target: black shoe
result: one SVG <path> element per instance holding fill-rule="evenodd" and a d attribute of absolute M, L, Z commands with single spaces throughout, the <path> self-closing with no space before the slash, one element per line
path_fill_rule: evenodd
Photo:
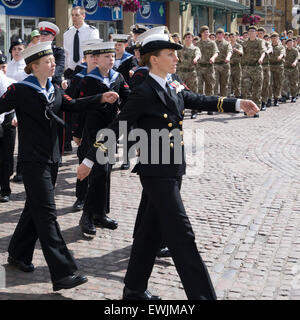
<path fill-rule="evenodd" d="M 267 102 L 266 107 L 268 107 L 266 108 L 271 107 L 271 99 L 268 99 Z"/>
<path fill-rule="evenodd" d="M 81 228 L 81 231 L 86 234 L 92 235 L 96 235 L 96 229 L 90 214 L 89 213 L 84 211 L 81 217 L 79 224 Z"/>
<path fill-rule="evenodd" d="M 123 300 L 160 300 L 162 299 L 158 296 L 153 295 L 147 290 L 144 292 L 135 291 L 130 289 L 125 286 L 123 290 Z"/>
<path fill-rule="evenodd" d="M 77 199 L 73 205 L 73 211 L 76 212 L 76 211 L 80 211 L 82 210 L 84 205 L 84 201 L 79 199 Z"/>
<path fill-rule="evenodd" d="M 266 106 L 265 102 L 262 102 L 261 107 L 261 111 L 266 111 Z"/>
<path fill-rule="evenodd" d="M 22 176 L 20 174 L 16 174 L 13 178 L 12 181 L 14 182 L 18 182 L 16 183 L 21 182 L 23 181 L 23 180 Z"/>
<path fill-rule="evenodd" d="M 296 97 L 292 97 L 291 102 L 291 103 L 295 103 L 296 101 Z"/>
<path fill-rule="evenodd" d="M 88 280 L 86 276 L 74 275 L 70 275 L 54 282 L 53 283 L 53 291 L 58 291 L 62 289 L 70 289 L 80 285 L 86 283 Z"/>
<path fill-rule="evenodd" d="M 214 112 L 207 112 L 207 115 L 214 115 Z"/>
<path fill-rule="evenodd" d="M 256 113 L 254 116 L 254 118 L 259 118 L 259 113 Z"/>
<path fill-rule="evenodd" d="M 10 256 L 9 256 L 7 261 L 10 265 L 14 266 L 20 270 L 24 272 L 33 272 L 34 270 L 34 265 L 31 263 L 26 263 L 22 261 L 16 259 Z"/>
<path fill-rule="evenodd" d="M 191 115 L 191 119 L 196 119 L 197 117 L 197 112 L 192 112 Z"/>
<path fill-rule="evenodd" d="M 2 203 L 6 203 L 10 201 L 10 198 L 7 194 L 6 196 L 0 196 L 0 202 Z"/>
<path fill-rule="evenodd" d="M 157 253 L 157 257 L 163 258 L 170 257 L 171 257 L 171 254 L 168 248 L 169 247 L 163 247 L 165 248 L 160 248 Z"/>
<path fill-rule="evenodd" d="M 274 99 L 274 106 L 278 106 L 277 107 L 279 106 L 278 99 Z"/>
<path fill-rule="evenodd" d="M 123 163 L 120 168 L 122 170 L 128 170 L 130 167 L 130 163 Z"/>
<path fill-rule="evenodd" d="M 286 96 L 282 96 L 280 100 L 282 103 L 286 103 L 287 99 L 287 97 Z"/>
<path fill-rule="evenodd" d="M 96 227 L 106 228 L 109 229 L 113 230 L 117 229 L 118 226 L 118 222 L 117 221 L 112 219 L 105 215 L 102 217 L 95 217 L 94 219 L 94 223 Z"/>

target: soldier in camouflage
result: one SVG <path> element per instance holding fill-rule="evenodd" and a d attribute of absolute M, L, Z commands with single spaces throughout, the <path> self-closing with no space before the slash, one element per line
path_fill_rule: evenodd
<path fill-rule="evenodd" d="M 219 50 L 219 54 L 215 61 L 216 83 L 214 91 L 214 95 L 219 95 L 219 91 L 218 89 L 220 85 L 220 96 L 226 97 L 230 74 L 230 61 L 232 53 L 232 47 L 230 43 L 224 39 L 224 29 L 220 28 L 216 30 L 216 44 Z"/>
<path fill-rule="evenodd" d="M 278 100 L 279 100 L 281 93 L 283 81 L 284 71 L 284 66 L 285 50 L 284 46 L 280 43 L 279 39 L 279 35 L 276 31 L 271 34 L 271 38 L 273 51 L 269 56 L 270 69 L 271 77 L 271 84 L 272 92 L 274 99 L 274 106 L 279 106 Z"/>
<path fill-rule="evenodd" d="M 262 98 L 261 111 L 265 111 L 266 107 L 270 107 L 271 105 L 271 97 L 270 76 L 270 70 L 269 59 L 268 55 L 272 52 L 272 48 L 271 43 L 267 41 L 264 38 L 265 34 L 265 30 L 263 27 L 259 27 L 257 31 L 258 31 L 258 38 L 263 40 L 262 41 L 264 42 L 266 49 L 266 54 L 262 64 L 263 72 L 263 76 L 262 95 L 261 93 Z"/>
<path fill-rule="evenodd" d="M 230 41 L 233 51 L 233 53 L 230 61 L 231 75 L 231 90 L 236 98 L 240 98 L 241 96 L 241 57 L 243 54 L 243 50 L 242 45 L 237 42 L 237 35 L 234 33 L 230 33 L 229 38 L 230 36 Z"/>
<path fill-rule="evenodd" d="M 245 99 L 250 99 L 254 101 L 258 105 L 256 106 L 261 106 L 261 94 L 263 78 L 263 74 L 262 65 L 265 54 L 266 49 L 263 41 L 257 38 L 257 26 L 250 26 L 248 30 L 249 34 L 249 39 L 242 43 L 244 53 L 241 60 L 242 68 L 242 97 Z M 256 114 L 255 117 L 259 117 L 259 114 Z"/>
<path fill-rule="evenodd" d="M 198 80 L 196 68 L 197 63 L 201 56 L 200 50 L 197 46 L 193 45 L 193 37 L 194 37 L 192 33 L 189 32 L 184 35 L 183 39 L 184 43 L 183 49 L 178 51 L 178 59 L 179 57 L 178 66 L 178 74 L 182 80 L 187 86 L 192 91 L 196 93 L 198 92 Z M 192 110 L 192 118 L 196 118 L 197 112 L 198 111 Z"/>
<path fill-rule="evenodd" d="M 293 46 L 293 39 L 289 38 L 286 42 L 287 46 L 286 50 L 286 54 L 284 66 L 284 76 L 288 86 L 284 87 L 283 94 L 283 96 L 288 97 L 288 92 L 290 92 L 292 97 L 290 102 L 296 102 L 296 97 L 298 93 L 298 87 L 299 75 L 297 66 L 298 62 L 299 54 L 298 50 L 294 47 Z"/>
<path fill-rule="evenodd" d="M 199 34 L 201 38 L 199 42 L 195 45 L 200 49 L 201 53 L 201 58 L 200 58 L 196 67 L 197 69 L 198 81 L 198 92 L 209 96 L 213 95 L 213 91 L 216 81 L 215 77 L 215 73 L 214 62 L 217 57 L 219 52 L 217 46 L 215 42 L 209 39 L 209 28 L 206 26 L 201 26 Z M 213 114 L 211 111 L 207 114 Z M 204 85 L 204 90 L 202 89 Z"/>

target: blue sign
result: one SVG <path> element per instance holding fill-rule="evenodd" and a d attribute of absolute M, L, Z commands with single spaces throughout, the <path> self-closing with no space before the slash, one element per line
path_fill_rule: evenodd
<path fill-rule="evenodd" d="M 5 14 L 8 15 L 36 17 L 47 18 L 55 17 L 55 1 L 51 0 L 25 0 L 27 1 L 19 0 L 1 0 L 0 5 L 3 4 L 2 8 L 6 9 L 5 10 Z"/>
<path fill-rule="evenodd" d="M 86 8 L 85 9 L 87 14 L 91 15 L 97 12 L 98 6 L 98 1 L 96 0 L 82 0 L 82 7 Z"/>
<path fill-rule="evenodd" d="M 23 0 L 2 0 L 2 3 L 9 8 L 13 8 L 12 9 L 19 7 L 22 4 Z"/>
<path fill-rule="evenodd" d="M 123 13 L 122 6 L 115 6 L 117 7 L 113 7 L 112 10 L 112 20 L 123 20 Z"/>
<path fill-rule="evenodd" d="M 164 25 L 166 24 L 166 9 L 165 2 L 156 2 L 144 1 L 143 4 L 142 8 L 137 12 L 136 17 L 136 23 L 139 23 L 151 25 L 155 24 Z"/>

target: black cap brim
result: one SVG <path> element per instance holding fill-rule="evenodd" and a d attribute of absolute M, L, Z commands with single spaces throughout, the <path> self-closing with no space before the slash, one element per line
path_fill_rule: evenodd
<path fill-rule="evenodd" d="M 156 41 L 152 41 L 146 44 L 140 48 L 140 54 L 143 55 L 147 53 L 153 52 L 157 50 L 168 49 L 180 50 L 183 48 L 182 45 L 175 43 L 167 41 L 159 40 L 154 40 Z"/>

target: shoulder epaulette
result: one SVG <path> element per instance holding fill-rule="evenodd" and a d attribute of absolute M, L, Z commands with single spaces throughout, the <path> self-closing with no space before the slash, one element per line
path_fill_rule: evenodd
<path fill-rule="evenodd" d="M 95 29 L 96 29 L 96 27 L 91 25 L 89 25 L 90 28 Z"/>

